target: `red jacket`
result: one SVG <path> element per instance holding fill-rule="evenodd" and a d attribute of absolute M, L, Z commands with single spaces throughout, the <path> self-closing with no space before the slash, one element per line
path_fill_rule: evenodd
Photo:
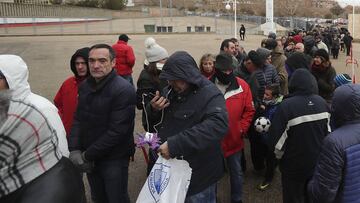
<path fill-rule="evenodd" d="M 112 46 L 116 53 L 116 63 L 115 68 L 119 76 L 120 75 L 131 75 L 132 73 L 132 69 L 135 63 L 135 56 L 133 50 L 131 46 L 127 45 L 127 42 L 125 42 L 121 40 L 120 39 L 117 43 Z"/>
<path fill-rule="evenodd" d="M 236 78 L 239 88 L 231 90 L 226 92 L 224 96 L 226 101 L 226 105 L 228 113 L 229 129 L 227 133 L 222 141 L 222 147 L 225 158 L 243 149 L 244 145 L 243 137 L 247 132 L 253 118 L 255 111 L 253 103 L 251 91 L 248 84 L 243 80 L 239 78 Z"/>
<path fill-rule="evenodd" d="M 58 91 L 54 99 L 54 103 L 58 110 L 66 131 L 68 137 L 72 126 L 74 114 L 76 110 L 78 101 L 77 99 L 78 95 L 78 87 L 83 79 L 78 79 L 73 76 L 71 77 L 70 77 L 66 80 L 64 82 Z"/>

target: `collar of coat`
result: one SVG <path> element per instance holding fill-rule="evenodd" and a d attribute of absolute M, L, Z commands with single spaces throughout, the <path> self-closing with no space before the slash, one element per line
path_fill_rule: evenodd
<path fill-rule="evenodd" d="M 113 79 L 113 78 L 117 76 L 117 74 L 113 68 L 112 71 L 106 76 L 101 80 L 98 82 L 96 82 L 94 78 L 91 75 L 88 80 L 88 81 L 91 87 L 94 92 L 101 90 L 108 82 L 109 81 Z"/>
<path fill-rule="evenodd" d="M 224 95 L 225 101 L 228 97 L 229 98 L 232 96 L 240 93 L 243 92 L 243 89 L 239 84 L 236 76 L 234 79 L 226 89 L 226 91 Z M 218 82 L 214 81 L 216 85 L 216 83 Z M 217 80 L 216 77 L 215 80 Z"/>

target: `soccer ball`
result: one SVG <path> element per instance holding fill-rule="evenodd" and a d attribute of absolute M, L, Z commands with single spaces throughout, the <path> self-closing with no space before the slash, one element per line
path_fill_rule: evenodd
<path fill-rule="evenodd" d="M 256 119 L 254 125 L 256 131 L 260 133 L 267 133 L 271 124 L 270 120 L 268 118 L 264 117 L 260 117 Z"/>

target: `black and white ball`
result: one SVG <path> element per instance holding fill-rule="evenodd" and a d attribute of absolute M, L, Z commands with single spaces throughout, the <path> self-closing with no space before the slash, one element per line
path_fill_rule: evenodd
<path fill-rule="evenodd" d="M 260 117 L 256 119 L 254 125 L 256 131 L 260 133 L 267 133 L 270 127 L 271 123 L 269 119 L 265 117 Z"/>

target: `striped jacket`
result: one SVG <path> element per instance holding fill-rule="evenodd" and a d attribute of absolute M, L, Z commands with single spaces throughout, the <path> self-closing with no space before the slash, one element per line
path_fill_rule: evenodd
<path fill-rule="evenodd" d="M 271 137 L 271 147 L 273 147 L 277 158 L 281 159 L 280 162 L 280 169 L 283 175 L 288 176 L 301 179 L 311 177 L 321 147 L 323 138 L 327 135 L 330 130 L 329 122 L 330 116 L 326 102 L 319 96 L 313 93 L 317 93 L 317 84 L 315 79 L 308 70 L 302 69 L 298 69 L 294 73 L 289 86 L 289 95 L 278 107 L 273 118 L 269 133 Z"/>

